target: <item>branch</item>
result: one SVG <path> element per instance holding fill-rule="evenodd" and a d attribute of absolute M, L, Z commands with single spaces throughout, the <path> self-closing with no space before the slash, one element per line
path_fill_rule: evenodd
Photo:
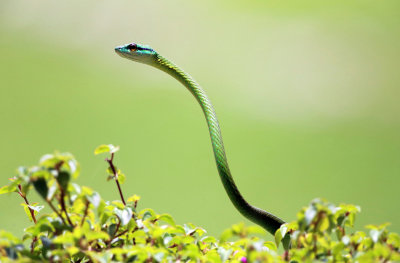
<path fill-rule="evenodd" d="M 127 205 L 126 204 L 120 185 L 118 179 L 118 174 L 115 167 L 113 163 L 114 155 L 114 153 L 111 153 L 111 158 L 106 160 L 109 164 L 114 176 L 114 178 L 118 188 L 122 203 L 125 205 Z"/>
<path fill-rule="evenodd" d="M 84 214 L 81 221 L 80 226 L 82 227 L 84 223 L 85 217 L 87 216 L 88 212 L 89 204 L 90 204 L 88 200 L 86 200 Z"/>

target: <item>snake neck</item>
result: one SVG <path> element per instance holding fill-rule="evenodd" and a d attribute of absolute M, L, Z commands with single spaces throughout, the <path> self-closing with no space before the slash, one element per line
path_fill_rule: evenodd
<path fill-rule="evenodd" d="M 277 229 L 284 223 L 284 221 L 273 215 L 263 210 L 250 205 L 243 197 L 239 191 L 232 177 L 228 164 L 225 152 L 219 124 L 213 107 L 205 92 L 194 79 L 180 68 L 165 58 L 158 54 L 155 60 L 151 65 L 169 74 L 183 84 L 193 95 L 201 106 L 206 119 L 212 144 L 215 159 L 220 178 L 227 193 L 231 201 L 241 214 L 250 220 L 266 229 L 269 233 L 274 234 Z"/>

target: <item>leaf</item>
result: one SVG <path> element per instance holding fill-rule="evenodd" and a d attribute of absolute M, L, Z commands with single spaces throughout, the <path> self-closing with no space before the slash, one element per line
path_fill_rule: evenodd
<path fill-rule="evenodd" d="M 290 240 L 290 236 L 287 232 L 286 234 L 282 240 L 283 247 L 286 251 L 289 250 L 290 246 L 291 238 Z"/>
<path fill-rule="evenodd" d="M 85 234 L 87 241 L 89 241 L 89 242 L 97 239 L 101 239 L 106 240 L 110 238 L 108 234 L 102 231 L 86 231 Z"/>
<path fill-rule="evenodd" d="M 29 209 L 30 208 L 36 212 L 38 213 L 40 211 L 44 208 L 43 204 L 42 206 L 37 205 L 37 203 L 32 203 L 34 204 L 29 205 Z"/>
<path fill-rule="evenodd" d="M 31 213 L 28 205 L 24 203 L 20 203 L 22 204 L 20 205 L 24 207 L 24 210 L 30 221 L 33 222 L 32 214 Z M 33 213 L 35 213 L 34 211 Z"/>
<path fill-rule="evenodd" d="M 203 242 L 213 243 L 217 242 L 217 239 L 215 237 L 209 236 L 205 236 L 207 237 L 204 237 L 200 240 Z"/>
<path fill-rule="evenodd" d="M 4 194 L 13 192 L 17 192 L 17 187 L 15 186 L 7 185 L 0 188 L 0 194 Z"/>
<path fill-rule="evenodd" d="M 112 224 L 108 227 L 107 231 L 109 235 L 109 236 L 113 237 L 116 233 L 117 228 L 117 224 Z"/>
<path fill-rule="evenodd" d="M 121 210 L 117 208 L 114 209 L 114 212 L 118 217 L 121 220 L 121 224 L 124 226 L 128 224 L 131 219 L 133 214 L 131 209 L 132 208 L 126 207 L 122 210 Z"/>
<path fill-rule="evenodd" d="M 329 221 L 328 217 L 324 214 L 319 221 L 317 227 L 315 228 L 321 232 L 322 232 L 326 231 L 329 227 Z"/>
<path fill-rule="evenodd" d="M 95 149 L 94 154 L 97 155 L 103 153 L 109 152 L 110 153 L 114 153 L 118 151 L 119 150 L 119 146 L 115 146 L 111 144 L 105 145 L 107 144 L 104 144 L 99 146 Z"/>
<path fill-rule="evenodd" d="M 224 261 L 228 260 L 229 256 L 231 255 L 232 251 L 231 249 L 226 249 L 222 247 L 219 247 L 217 250 L 219 255 L 220 255 L 222 262 L 226 262 Z"/>
<path fill-rule="evenodd" d="M 123 184 L 125 182 L 126 176 L 122 173 L 118 173 L 118 174 L 117 178 L 120 184 Z"/>
<path fill-rule="evenodd" d="M 281 232 L 281 228 L 279 228 L 275 233 L 275 243 L 278 248 L 283 237 Z"/>
<path fill-rule="evenodd" d="M 314 206 L 309 206 L 307 210 L 305 212 L 305 218 L 307 225 L 310 225 L 317 213 L 317 212 Z"/>
<path fill-rule="evenodd" d="M 266 241 L 268 242 L 264 242 L 264 246 L 271 250 L 276 251 L 277 251 L 277 246 L 271 241 Z"/>
<path fill-rule="evenodd" d="M 232 230 L 233 229 L 227 229 L 224 231 L 223 232 L 220 237 L 220 242 L 224 242 L 231 238 L 234 234 Z"/>
<path fill-rule="evenodd" d="M 163 221 L 170 225 L 175 226 L 175 223 L 171 215 L 167 214 L 163 214 L 159 216 L 158 215 L 158 220 L 161 221 Z"/>
<path fill-rule="evenodd" d="M 100 204 L 101 198 L 99 194 L 97 192 L 93 192 L 92 195 L 86 195 L 86 197 L 90 203 L 92 203 L 95 208 L 98 208 L 99 204 Z"/>
<path fill-rule="evenodd" d="M 48 187 L 45 179 L 43 178 L 36 178 L 34 179 L 33 180 L 33 184 L 35 189 L 39 194 L 42 198 L 46 200 L 48 192 Z"/>
<path fill-rule="evenodd" d="M 67 189 L 70 178 L 70 174 L 66 171 L 60 171 L 56 177 L 56 179 L 62 189 L 66 190 Z"/>
<path fill-rule="evenodd" d="M 371 229 L 370 231 L 370 235 L 374 243 L 377 243 L 381 234 L 381 231 L 380 231 L 376 229 Z"/>
<path fill-rule="evenodd" d="M 131 202 L 134 203 L 140 200 L 140 196 L 139 196 L 135 194 L 135 195 L 132 196 L 127 199 L 127 202 Z"/>
<path fill-rule="evenodd" d="M 57 189 L 56 185 L 52 185 L 49 189 L 46 199 L 50 201 L 52 200 Z"/>

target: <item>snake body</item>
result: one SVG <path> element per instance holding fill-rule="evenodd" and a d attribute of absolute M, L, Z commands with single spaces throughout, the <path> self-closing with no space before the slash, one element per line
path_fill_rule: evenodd
<path fill-rule="evenodd" d="M 236 185 L 231 174 L 226 156 L 218 120 L 212 104 L 205 92 L 195 80 L 187 73 L 170 61 L 159 54 L 151 48 L 147 46 L 131 43 L 115 48 L 115 51 L 122 57 L 138 62 L 150 65 L 167 73 L 179 81 L 189 90 L 199 103 L 205 116 L 207 122 L 212 145 L 215 159 L 219 175 L 223 185 L 231 201 L 238 211 L 245 217 L 251 221 L 261 226 L 272 234 L 285 222 L 272 214 L 251 205 L 243 198 Z"/>

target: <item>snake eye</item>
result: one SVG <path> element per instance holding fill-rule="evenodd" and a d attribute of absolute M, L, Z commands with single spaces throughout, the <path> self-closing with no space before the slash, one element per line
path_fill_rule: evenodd
<path fill-rule="evenodd" d="M 134 43 L 127 45 L 127 47 L 125 47 L 131 51 L 133 51 L 137 50 L 137 45 Z"/>

